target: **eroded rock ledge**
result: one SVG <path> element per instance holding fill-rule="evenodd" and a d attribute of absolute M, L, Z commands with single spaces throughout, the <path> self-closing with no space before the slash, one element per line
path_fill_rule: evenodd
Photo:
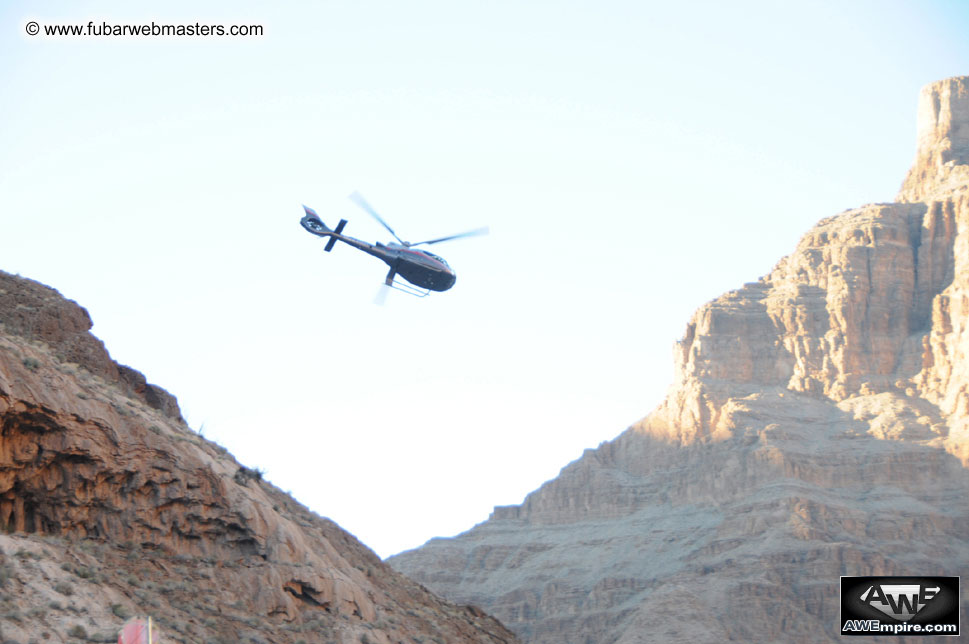
<path fill-rule="evenodd" d="M 42 342 L 47 345 L 59 361 L 75 364 L 113 384 L 174 420 L 184 423 L 176 398 L 161 387 L 148 383 L 144 375 L 130 367 L 116 363 L 110 356 L 103 343 L 90 333 L 93 323 L 87 311 L 75 302 L 64 298 L 56 290 L 34 281 L 0 271 L 0 332 Z"/>

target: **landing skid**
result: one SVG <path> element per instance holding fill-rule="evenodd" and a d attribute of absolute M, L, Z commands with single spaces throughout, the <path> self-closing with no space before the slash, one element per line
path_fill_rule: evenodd
<path fill-rule="evenodd" d="M 429 290 L 421 289 L 410 284 L 398 281 L 395 280 L 388 284 L 384 283 L 389 287 L 416 297 L 422 298 L 427 296 L 430 292 Z"/>

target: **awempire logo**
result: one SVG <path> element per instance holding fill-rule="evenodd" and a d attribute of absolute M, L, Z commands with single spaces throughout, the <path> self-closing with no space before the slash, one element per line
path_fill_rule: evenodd
<path fill-rule="evenodd" d="M 959 635 L 960 597 L 960 577 L 841 577 L 841 635 L 876 635 Z"/>

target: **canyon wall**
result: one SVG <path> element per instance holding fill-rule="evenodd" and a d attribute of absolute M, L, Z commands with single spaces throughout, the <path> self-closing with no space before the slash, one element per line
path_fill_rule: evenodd
<path fill-rule="evenodd" d="M 517 506 L 496 508 L 490 519 L 453 539 L 439 539 L 390 559 L 392 565 L 452 600 L 479 604 L 532 643 L 839 642 L 840 575 L 966 575 L 969 571 L 969 159 L 969 76 L 932 83 L 919 96 L 917 156 L 895 203 L 866 205 L 820 221 L 768 274 L 704 305 L 694 314 L 674 351 L 675 376 L 667 397 L 655 411 L 614 440 L 587 452 Z"/>
<path fill-rule="evenodd" d="M 423 642 L 509 643 L 517 641 L 502 625 L 476 608 L 447 603 L 381 562 L 375 554 L 334 523 L 311 512 L 266 481 L 259 471 L 239 464 L 226 450 L 189 429 L 182 419 L 175 398 L 131 368 L 114 363 L 101 342 L 89 333 L 92 321 L 85 310 L 44 285 L 0 272 L 0 529 L 0 642 L 117 641 L 118 628 L 131 615 L 152 616 L 168 642 L 294 643 L 305 642 L 393 644 Z"/>

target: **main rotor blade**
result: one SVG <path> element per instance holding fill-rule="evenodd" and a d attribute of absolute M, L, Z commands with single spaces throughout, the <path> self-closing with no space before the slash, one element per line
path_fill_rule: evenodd
<path fill-rule="evenodd" d="M 374 300 L 374 304 L 378 306 L 385 306 L 387 296 L 391 288 L 385 284 L 381 284 L 377 292 Z"/>
<path fill-rule="evenodd" d="M 475 236 L 486 235 L 489 231 L 488 226 L 457 234 L 440 238 L 410 244 L 410 246 L 416 246 L 425 244 L 429 245 L 460 238 Z"/>
<path fill-rule="evenodd" d="M 368 213 L 387 229 L 402 245 L 407 246 L 410 245 L 400 238 L 395 232 L 387 223 L 359 193 L 355 191 L 349 197 L 351 200 Z"/>

